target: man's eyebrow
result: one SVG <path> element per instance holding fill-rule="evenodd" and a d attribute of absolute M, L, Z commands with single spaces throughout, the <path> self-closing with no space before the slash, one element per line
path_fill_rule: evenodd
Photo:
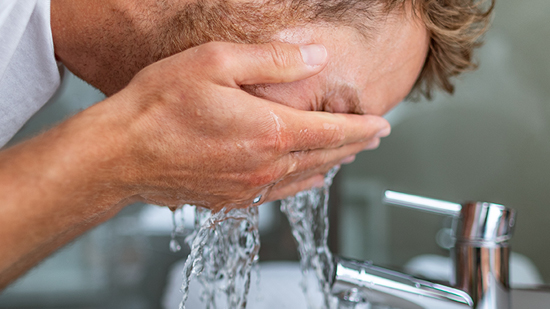
<path fill-rule="evenodd" d="M 366 113 L 361 104 L 358 91 L 355 87 L 344 83 L 335 83 L 328 86 L 326 91 L 321 99 L 321 110 L 329 112 L 344 112 L 352 114 L 358 114 L 362 115 Z M 344 106 L 344 111 L 340 110 Z"/>

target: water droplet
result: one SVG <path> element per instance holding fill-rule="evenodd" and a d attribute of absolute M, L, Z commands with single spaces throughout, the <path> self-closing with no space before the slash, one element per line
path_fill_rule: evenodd
<path fill-rule="evenodd" d="M 262 197 L 262 195 L 260 195 L 256 197 L 253 201 L 254 205 L 255 204 L 259 203 Z"/>
<path fill-rule="evenodd" d="M 170 246 L 170 251 L 173 252 L 179 252 L 181 250 L 181 246 L 176 239 L 171 239 L 169 246 Z"/>

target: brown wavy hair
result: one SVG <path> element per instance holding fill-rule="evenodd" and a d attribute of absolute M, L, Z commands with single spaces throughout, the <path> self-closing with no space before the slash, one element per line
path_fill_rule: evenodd
<path fill-rule="evenodd" d="M 454 93 L 452 78 L 462 73 L 476 69 L 478 65 L 473 58 L 473 50 L 482 45 L 481 38 L 489 26 L 492 11 L 496 0 L 412 0 L 413 6 L 417 15 L 421 18 L 430 34 L 429 50 L 425 64 L 414 86 L 411 94 L 413 98 L 421 94 L 431 100 L 433 88 L 440 88 L 449 93 Z M 399 2 L 402 0 L 388 0 L 392 2 Z"/>
<path fill-rule="evenodd" d="M 319 20 L 353 26 L 367 37 L 369 32 L 376 29 L 376 21 L 399 9 L 404 10 L 407 5 L 411 5 L 413 13 L 422 20 L 430 35 L 429 50 L 424 66 L 408 98 L 417 99 L 422 95 L 431 100 L 434 89 L 439 88 L 451 94 L 454 92 L 453 78 L 465 72 L 475 70 L 478 66 L 473 57 L 474 49 L 480 47 L 482 43 L 481 38 L 488 28 L 494 6 L 496 0 L 320 0 L 291 0 L 295 7 L 307 7 L 313 14 L 312 22 Z"/>
<path fill-rule="evenodd" d="M 475 70 L 478 66 L 473 57 L 474 49 L 482 45 L 481 38 L 488 28 L 494 6 L 496 0 L 320 0 L 290 0 L 297 9 L 307 7 L 313 14 L 310 23 L 319 20 L 335 23 L 343 23 L 356 28 L 368 38 L 369 32 L 376 29 L 376 21 L 399 9 L 404 10 L 407 5 L 411 5 L 413 13 L 422 20 L 430 35 L 429 50 L 424 66 L 408 98 L 416 99 L 422 95 L 431 100 L 434 89 L 439 88 L 451 94 L 454 92 L 453 78 L 465 72 Z"/>

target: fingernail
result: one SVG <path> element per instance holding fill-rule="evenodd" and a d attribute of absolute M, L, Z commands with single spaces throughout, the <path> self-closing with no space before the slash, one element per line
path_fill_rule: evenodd
<path fill-rule="evenodd" d="M 376 137 L 380 138 L 388 136 L 391 132 L 391 128 L 389 127 L 385 127 L 385 128 L 379 131 L 375 136 Z"/>
<path fill-rule="evenodd" d="M 348 164 L 354 162 L 355 158 L 355 155 L 351 155 L 345 158 L 341 161 L 341 164 Z"/>
<path fill-rule="evenodd" d="M 380 140 L 376 139 L 377 140 L 374 140 L 370 142 L 365 146 L 364 150 L 372 150 L 378 148 L 379 144 L 380 144 Z"/>
<path fill-rule="evenodd" d="M 321 65 L 325 63 L 327 57 L 327 53 L 326 49 L 323 45 L 319 44 L 313 44 L 309 45 L 304 45 L 300 46 L 300 49 L 304 63 L 310 66 L 317 66 Z"/>

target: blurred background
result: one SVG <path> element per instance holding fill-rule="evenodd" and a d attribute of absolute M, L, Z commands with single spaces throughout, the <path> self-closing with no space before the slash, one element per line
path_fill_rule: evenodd
<path fill-rule="evenodd" d="M 331 249 L 338 254 L 363 260 L 367 259 L 394 268 L 415 270 L 415 261 L 434 261 L 433 254 L 442 258 L 437 263 L 446 264 L 450 218 L 386 205 L 381 202 L 383 190 L 388 189 L 456 202 L 476 200 L 500 203 L 519 211 L 512 247 L 517 264 L 529 270 L 529 279 L 521 278 L 512 269 L 512 282 L 550 283 L 550 202 L 550 57 L 547 52 L 550 48 L 550 1 L 532 0 L 527 2 L 498 1 L 493 25 L 486 37 L 486 44 L 476 53 L 480 63 L 479 71 L 461 76 L 454 96 L 438 94 L 432 102 L 404 102 L 387 116 L 393 127 L 392 135 L 384 139 L 378 150 L 360 154 L 355 162 L 342 168 L 331 190 Z M 128 207 L 115 218 L 81 237 L 55 254 L 0 294 L 0 308 L 160 308 L 168 274 L 173 264 L 187 256 L 188 248 L 174 254 L 168 249 L 172 220 L 170 210 L 148 205 L 137 204 Z M 66 71 L 63 85 L 54 99 L 29 121 L 11 143 L 19 141 L 45 129 L 104 98 L 100 93 Z M 286 220 L 278 210 L 277 203 L 261 206 L 262 261 L 279 260 L 297 260 L 298 256 Z"/>

